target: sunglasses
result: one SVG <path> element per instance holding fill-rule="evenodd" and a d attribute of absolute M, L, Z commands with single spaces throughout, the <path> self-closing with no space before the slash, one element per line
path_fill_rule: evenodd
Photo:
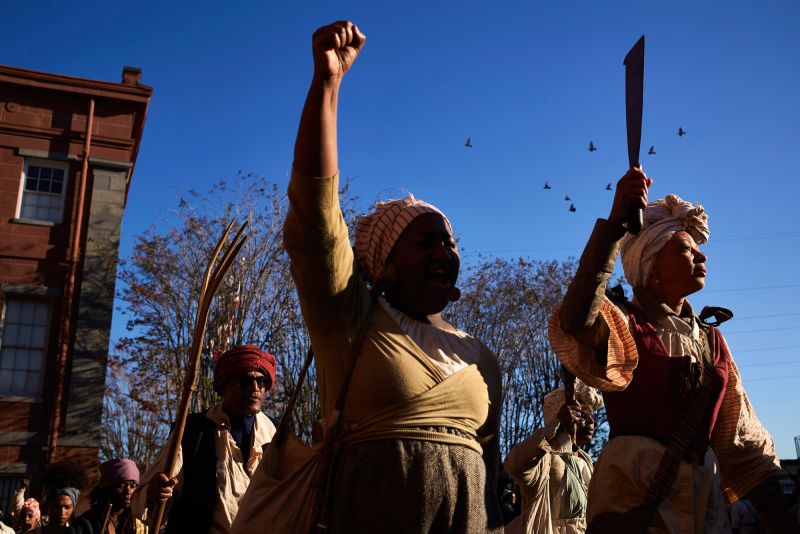
<path fill-rule="evenodd" d="M 236 377 L 236 382 L 240 387 L 245 388 L 249 388 L 254 382 L 259 390 L 266 388 L 269 383 L 267 377 L 260 376 L 256 377 L 247 375 L 240 375 Z"/>

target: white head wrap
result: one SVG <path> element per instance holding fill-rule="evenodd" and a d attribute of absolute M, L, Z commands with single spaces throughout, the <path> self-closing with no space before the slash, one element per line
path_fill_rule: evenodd
<path fill-rule="evenodd" d="M 603 406 L 603 399 L 599 392 L 594 388 L 588 385 L 576 378 L 575 383 L 575 400 L 583 407 L 587 407 L 596 410 Z M 560 409 L 565 403 L 565 398 L 564 387 L 563 385 L 545 395 L 543 402 L 543 412 L 544 422 L 547 423 L 556 418 Z"/>
<path fill-rule="evenodd" d="M 370 280 L 375 281 L 383 274 L 385 263 L 392 249 L 405 228 L 415 219 L 421 215 L 435 213 L 443 218 L 448 231 L 453 235 L 453 229 L 448 219 L 439 209 L 432 205 L 408 195 L 403 199 L 377 203 L 374 210 L 371 214 L 360 217 L 356 226 L 355 239 L 355 252 L 358 262 Z"/>
<path fill-rule="evenodd" d="M 621 253 L 625 276 L 633 288 L 642 287 L 647 284 L 652 267 L 659 252 L 677 231 L 687 231 L 698 245 L 706 243 L 710 235 L 707 216 L 702 205 L 698 203 L 695 206 L 675 195 L 667 195 L 665 199 L 660 199 L 650 203 L 643 212 L 643 223 L 641 231 L 637 234 L 626 234 L 622 242 Z"/>

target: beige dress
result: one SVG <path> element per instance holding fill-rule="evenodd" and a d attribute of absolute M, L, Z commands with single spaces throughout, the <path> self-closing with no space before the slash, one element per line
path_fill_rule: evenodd
<path fill-rule="evenodd" d="M 503 523 L 495 490 L 498 456 L 498 430 L 501 401 L 499 368 L 495 357 L 481 342 L 441 321 L 435 326 L 417 322 L 382 302 L 376 305 L 353 374 L 342 414 L 345 429 L 342 452 L 335 469 L 330 526 L 331 532 L 502 532 Z M 289 187 L 290 209 L 284 228 L 285 245 L 292 262 L 292 273 L 298 289 L 304 319 L 311 336 L 324 415 L 331 415 L 351 360 L 354 337 L 368 316 L 371 300 L 367 286 L 359 279 L 338 198 L 338 175 L 326 178 L 301 177 L 294 173 Z"/>

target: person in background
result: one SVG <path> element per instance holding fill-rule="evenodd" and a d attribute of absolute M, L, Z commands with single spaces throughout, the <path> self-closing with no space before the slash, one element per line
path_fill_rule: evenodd
<path fill-rule="evenodd" d="M 19 487 L 14 491 L 13 504 L 10 512 L 8 515 L 12 518 L 14 518 L 23 505 L 26 500 L 26 494 L 30 484 L 30 480 L 27 478 L 23 478 L 20 482 Z"/>
<path fill-rule="evenodd" d="M 48 521 L 46 525 L 39 527 L 30 532 L 45 534 L 94 534 L 88 522 L 75 515 L 75 508 L 78 502 L 80 491 L 73 487 L 50 487 L 44 501 L 48 517 Z"/>
<path fill-rule="evenodd" d="M 506 529 L 506 533 L 533 534 L 580 534 L 586 531 L 587 494 L 593 468 L 593 460 L 579 447 L 591 441 L 595 431 L 593 411 L 602 406 L 602 398 L 596 390 L 576 379 L 575 388 L 576 405 L 566 405 L 563 386 L 544 396 L 543 420 L 546 424 L 512 449 L 504 461 L 505 468 L 521 489 L 523 498 L 522 513 Z"/>
<path fill-rule="evenodd" d="M 13 534 L 15 531 L 13 527 L 14 523 L 14 516 L 13 509 L 9 514 L 0 509 L 0 534 Z"/>
<path fill-rule="evenodd" d="M 516 495 L 513 489 L 507 489 L 502 490 L 501 501 L 501 509 L 503 516 L 503 520 L 506 525 L 512 521 L 517 514 L 516 505 Z"/>
<path fill-rule="evenodd" d="M 741 499 L 733 503 L 729 508 L 730 522 L 733 534 L 758 534 L 758 514 L 751 504 L 747 499 Z"/>
<path fill-rule="evenodd" d="M 32 532 L 62 533 L 75 534 L 92 534 L 91 526 L 76 514 L 75 510 L 79 501 L 80 493 L 87 483 L 87 470 L 85 466 L 75 460 L 62 460 L 47 467 L 42 476 L 41 482 L 42 490 L 42 516 L 39 527 Z"/>
<path fill-rule="evenodd" d="M 147 534 L 147 525 L 138 518 L 134 517 L 131 511 L 132 496 L 139 483 L 139 471 L 135 463 L 128 459 L 112 459 L 101 464 L 100 469 L 101 476 L 98 486 L 91 493 L 91 509 L 80 516 L 90 523 L 95 534 Z"/>
<path fill-rule="evenodd" d="M 14 519 L 14 531 L 19 533 L 32 531 L 40 525 L 41 519 L 41 514 L 39 502 L 33 498 L 28 498 L 16 512 Z"/>
<path fill-rule="evenodd" d="M 133 510 L 137 517 L 141 517 L 144 509 L 152 509 L 156 501 L 170 499 L 175 494 L 167 519 L 166 534 L 227 534 L 237 513 L 239 504 L 263 456 L 265 446 L 270 442 L 275 432 L 274 424 L 260 411 L 267 392 L 274 383 L 276 368 L 275 357 L 253 345 L 241 345 L 225 351 L 217 361 L 214 374 L 214 388 L 222 397 L 222 402 L 203 413 L 192 414 L 188 417 L 176 464 L 177 477 L 170 479 L 163 471 L 167 461 L 167 446 L 160 452 L 154 464 L 141 479 L 141 486 L 134 494 Z M 182 451 L 193 451 L 185 456 Z"/>

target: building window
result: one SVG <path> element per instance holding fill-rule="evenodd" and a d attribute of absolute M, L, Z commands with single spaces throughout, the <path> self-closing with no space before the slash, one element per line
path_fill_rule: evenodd
<path fill-rule="evenodd" d="M 22 181 L 22 192 L 18 218 L 56 222 L 62 222 L 64 200 L 66 187 L 68 164 L 54 161 L 28 159 L 25 163 Z"/>
<path fill-rule="evenodd" d="M 9 298 L 5 301 L 5 315 L 0 342 L 0 396 L 14 396 L 37 397 L 41 396 L 46 351 L 48 340 L 48 329 L 49 307 L 47 302 Z"/>

